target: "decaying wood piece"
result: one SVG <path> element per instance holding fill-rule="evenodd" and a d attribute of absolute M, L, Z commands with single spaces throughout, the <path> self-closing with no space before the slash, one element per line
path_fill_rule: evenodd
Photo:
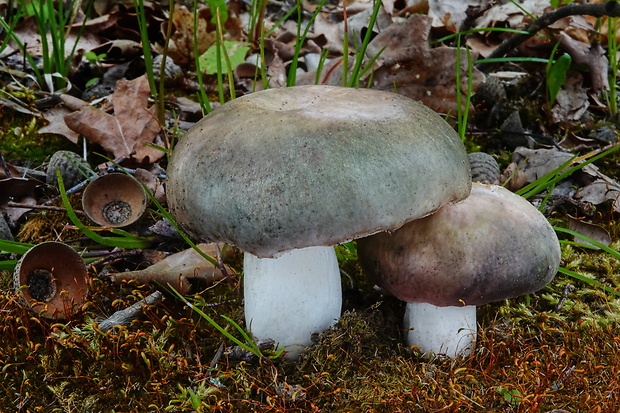
<path fill-rule="evenodd" d="M 125 309 L 117 311 L 110 316 L 110 317 L 99 322 L 99 327 L 101 331 L 106 332 L 116 326 L 127 326 L 131 324 L 131 322 L 139 316 L 143 308 L 148 305 L 157 305 L 162 301 L 163 297 L 162 293 L 160 291 L 156 291 L 144 299 Z"/>
<path fill-rule="evenodd" d="M 113 282 L 117 283 L 134 280 L 143 283 L 152 282 L 156 282 L 165 286 L 169 285 L 182 294 L 188 293 L 190 288 L 189 279 L 202 279 L 208 282 L 213 282 L 224 279 L 227 275 L 234 272 L 230 269 L 226 268 L 226 273 L 207 260 L 192 248 L 190 248 L 172 255 L 142 270 L 122 272 L 110 275 L 109 279 Z M 213 257 L 217 257 L 216 244 L 210 243 L 202 243 L 197 245 L 199 249 L 209 256 Z"/>

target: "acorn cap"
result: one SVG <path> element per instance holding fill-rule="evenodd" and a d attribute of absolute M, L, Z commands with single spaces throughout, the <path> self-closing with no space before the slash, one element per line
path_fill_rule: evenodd
<path fill-rule="evenodd" d="M 398 228 L 408 221 L 430 214 L 444 204 L 465 198 L 470 192 L 471 176 L 464 146 L 455 131 L 438 115 L 420 103 L 396 94 L 382 91 L 325 86 L 300 86 L 260 91 L 231 101 L 213 111 L 190 129 L 174 150 L 167 172 L 167 198 L 171 213 L 183 229 L 198 240 L 225 242 L 260 257 L 271 257 L 283 251 L 312 246 L 330 246 L 373 233 Z"/>
<path fill-rule="evenodd" d="M 561 254 L 557 236 L 545 217 L 525 199 L 500 186 L 474 183 L 469 197 L 463 201 L 443 207 L 433 215 L 411 222 L 391 233 L 382 233 L 358 240 L 358 254 L 362 267 L 371 280 L 405 302 L 424 302 L 438 306 L 481 305 L 534 292 L 548 284 L 556 274 L 560 264 Z"/>
<path fill-rule="evenodd" d="M 139 219 L 145 211 L 147 203 L 147 195 L 143 187 L 134 177 L 121 173 L 111 173 L 99 177 L 90 182 L 83 192 L 82 203 L 85 214 L 94 222 L 102 226 L 117 228 L 130 225 Z"/>
<path fill-rule="evenodd" d="M 33 247 L 26 252 L 19 261 L 14 271 L 13 278 L 14 287 L 21 296 L 22 300 L 36 313 L 52 319 L 63 319 L 74 313 L 77 307 L 83 303 L 87 295 L 88 285 L 86 274 L 86 267 L 80 255 L 68 245 L 58 242 L 44 242 Z"/>

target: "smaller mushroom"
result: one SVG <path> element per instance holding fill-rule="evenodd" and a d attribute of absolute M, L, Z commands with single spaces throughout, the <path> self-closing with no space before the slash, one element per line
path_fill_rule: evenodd
<path fill-rule="evenodd" d="M 408 303 L 404 321 L 408 345 L 419 347 L 423 354 L 443 354 L 449 357 L 468 356 L 473 351 L 477 333 L 476 306 L 535 292 L 550 283 L 559 268 L 561 254 L 557 236 L 545 217 L 525 199 L 499 186 L 474 183 L 469 197 L 458 203 L 446 205 L 434 214 L 408 223 L 396 231 L 380 233 L 358 240 L 358 252 L 363 269 L 374 282 Z"/>

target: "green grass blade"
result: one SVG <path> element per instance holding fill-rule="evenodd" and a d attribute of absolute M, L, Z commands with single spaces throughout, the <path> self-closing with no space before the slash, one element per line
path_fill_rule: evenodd
<path fill-rule="evenodd" d="M 0 261 L 0 270 L 9 271 L 13 271 L 18 261 L 16 260 L 6 260 L 4 261 Z"/>
<path fill-rule="evenodd" d="M 321 11 L 327 0 L 322 0 L 317 6 L 307 24 L 303 34 L 301 34 L 301 28 L 303 16 L 302 9 L 301 0 L 297 0 L 298 17 L 297 28 L 297 37 L 294 51 L 294 55 L 290 66 L 287 81 L 287 86 L 295 86 L 296 82 L 296 73 L 298 65 L 299 55 L 302 46 L 306 38 L 308 33 L 320 11 Z"/>
<path fill-rule="evenodd" d="M 144 60 L 151 93 L 154 97 L 157 97 L 157 88 L 155 83 L 155 79 L 153 67 L 153 60 L 150 48 L 150 44 L 148 36 L 148 30 L 144 5 L 144 0 L 133 0 L 133 2 L 136 12 L 141 39 Z"/>
<path fill-rule="evenodd" d="M 544 58 L 522 57 L 504 57 L 500 58 L 496 58 L 480 59 L 476 61 L 476 64 L 500 63 L 521 62 L 532 62 L 543 63 L 547 64 L 550 60 L 548 58 Z"/>
<path fill-rule="evenodd" d="M 216 34 L 219 38 L 219 42 L 221 47 L 226 66 L 226 70 L 228 78 L 230 96 L 231 100 L 236 98 L 235 88 L 231 62 L 226 47 L 223 35 L 223 24 L 220 18 L 220 9 L 219 6 L 216 10 L 217 24 L 217 32 Z"/>
<path fill-rule="evenodd" d="M 508 28 L 494 27 L 489 27 L 487 28 L 481 28 L 471 29 L 451 34 L 430 42 L 431 45 L 439 44 L 457 37 L 470 34 L 476 34 L 484 32 L 505 32 L 509 33 L 529 35 L 530 33 L 526 31 L 522 30 Z M 540 36 L 549 37 L 549 36 L 542 34 L 536 34 Z"/>
<path fill-rule="evenodd" d="M 200 60 L 200 55 L 198 47 L 198 7 L 197 0 L 194 0 L 193 11 L 193 46 L 194 60 L 196 68 L 196 73 L 199 86 L 198 96 L 198 100 L 201 106 L 203 114 L 209 114 L 212 110 L 209 99 L 205 91 Z"/>
<path fill-rule="evenodd" d="M 563 267 L 559 267 L 558 272 L 569 276 L 580 281 L 598 288 L 617 296 L 620 296 L 620 291 L 611 288 L 603 284 L 598 281 L 582 275 L 576 272 L 567 269 Z"/>
<path fill-rule="evenodd" d="M 384 46 L 384 47 L 380 49 L 378 53 L 370 59 L 362 69 L 361 73 L 360 74 L 360 78 L 364 77 L 367 72 L 373 68 L 373 66 L 376 61 L 381 55 L 387 46 Z M 367 83 L 368 87 L 370 87 L 372 83 L 372 79 L 367 79 Z"/>
<path fill-rule="evenodd" d="M 260 357 L 262 357 L 260 350 L 256 347 L 256 350 L 247 344 L 242 342 L 231 334 L 224 328 L 218 324 L 218 323 L 205 313 L 197 306 L 192 303 L 185 297 L 169 285 L 168 286 L 172 291 L 184 304 L 190 308 L 198 314 L 221 333 L 223 335 L 236 344 L 245 350 Z M 257 349 L 258 350 L 258 354 L 255 353 Z"/>
<path fill-rule="evenodd" d="M 611 255 L 615 258 L 620 260 L 620 253 L 612 248 L 593 239 L 585 235 L 575 231 L 561 227 L 553 226 L 554 230 L 558 232 L 565 233 L 584 240 Z"/>
<path fill-rule="evenodd" d="M 28 251 L 28 250 L 34 246 L 34 244 L 24 243 L 15 241 L 5 240 L 0 240 L 0 251 L 4 253 L 11 253 L 15 254 L 22 255 Z"/>
<path fill-rule="evenodd" d="M 350 87 L 358 87 L 360 82 L 361 74 L 361 70 L 368 44 L 370 43 L 371 38 L 374 27 L 380 10 L 382 6 L 382 2 L 376 1 L 374 6 L 372 14 L 368 22 L 368 29 L 365 35 L 361 45 L 360 49 L 356 51 L 356 60 L 351 74 L 349 83 Z M 345 71 L 349 69 L 345 67 Z"/>

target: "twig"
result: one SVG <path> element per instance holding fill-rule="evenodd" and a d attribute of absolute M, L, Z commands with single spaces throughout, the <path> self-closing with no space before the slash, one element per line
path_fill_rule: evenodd
<path fill-rule="evenodd" d="M 12 175 L 6 164 L 3 156 L 1 152 L 0 154 L 0 164 L 2 167 L 7 178 L 11 178 L 12 176 Z"/>
<path fill-rule="evenodd" d="M 89 179 L 84 180 L 73 187 L 67 190 L 66 191 L 67 196 L 68 195 L 76 193 L 83 189 L 86 186 L 90 183 L 90 179 L 92 179 L 96 177 L 98 175 L 94 175 Z M 43 205 L 48 205 L 56 202 L 62 198 L 58 196 L 57 196 L 45 202 Z"/>
<path fill-rule="evenodd" d="M 109 265 L 114 261 L 124 258 L 133 256 L 138 255 L 143 253 L 143 249 L 134 249 L 132 250 L 125 250 L 114 252 L 107 253 L 106 255 L 99 259 L 91 263 L 90 266 L 95 267 L 105 264 Z M 104 275 L 102 278 L 107 279 Z"/>
<path fill-rule="evenodd" d="M 99 322 L 99 327 L 103 332 L 107 332 L 115 326 L 127 326 L 140 315 L 141 310 L 148 305 L 155 305 L 161 302 L 163 298 L 161 291 L 156 291 L 144 299 L 123 310 L 117 311 L 108 318 Z"/>
<path fill-rule="evenodd" d="M 259 358 L 255 355 L 239 346 L 234 346 L 229 349 L 225 353 L 229 359 L 234 360 L 245 361 L 250 363 L 255 361 Z M 276 344 L 274 340 L 270 338 L 257 340 L 256 344 L 261 352 L 273 349 Z"/>
<path fill-rule="evenodd" d="M 9 201 L 6 206 L 8 207 L 32 209 L 45 210 L 62 212 L 66 212 L 66 208 L 46 205 L 34 205 Z M 86 216 L 84 212 L 79 210 L 74 210 L 75 213 L 82 216 Z"/>
<path fill-rule="evenodd" d="M 525 28 L 526 34 L 516 34 L 502 42 L 486 59 L 490 59 L 502 57 L 507 53 L 534 35 L 540 30 L 565 17 L 576 15 L 587 15 L 595 17 L 601 17 L 605 16 L 616 17 L 620 17 L 620 5 L 615 1 L 610 1 L 603 4 L 570 4 L 553 11 L 544 14 Z M 480 63 L 475 66 L 480 70 L 485 65 L 490 63 Z"/>
<path fill-rule="evenodd" d="M 222 342 L 219 347 L 211 361 L 209 367 L 210 369 L 214 369 L 221 358 L 224 352 L 225 346 L 225 342 Z"/>

